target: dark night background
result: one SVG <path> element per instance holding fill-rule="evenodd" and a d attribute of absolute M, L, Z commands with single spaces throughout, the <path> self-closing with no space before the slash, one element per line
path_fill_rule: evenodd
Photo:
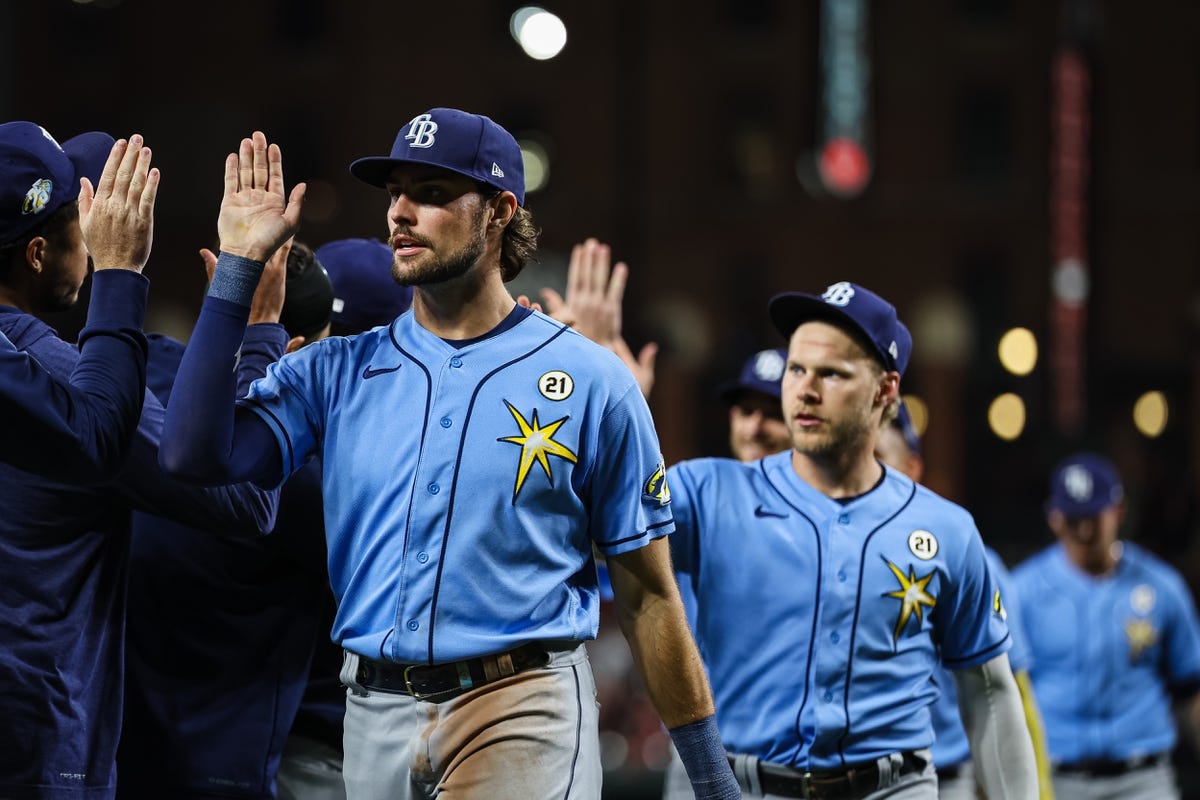
<path fill-rule="evenodd" d="M 819 190 L 808 169 L 822 129 L 818 0 L 679 0 L 542 3 L 567 23 L 568 45 L 549 62 L 526 58 L 507 30 L 516 3 L 501 0 L 410 3 L 367 0 L 216 0 L 190 4 L 149 0 L 0 0 L 0 117 L 38 121 L 61 140 L 87 130 L 144 134 L 163 176 L 158 205 L 149 326 L 186 339 L 205 284 L 197 249 L 214 244 L 224 156 L 255 128 L 282 145 L 288 184 L 303 180 L 311 187 L 300 237 L 309 242 L 385 234 L 385 198 L 348 175 L 352 158 L 387 152 L 399 127 L 430 106 L 453 106 L 489 115 L 521 137 L 537 137 L 552 156 L 550 182 L 526 201 L 543 232 L 541 260 L 518 279 L 520 292 L 561 285 L 569 248 L 589 235 L 607 242 L 632 271 L 626 302 L 626 336 L 635 347 L 652 338 L 663 345 L 652 403 L 667 460 L 726 452 L 726 419 L 711 390 L 757 348 L 783 344 L 765 316 L 766 301 L 777 291 L 819 291 L 836 280 L 855 280 L 890 298 L 913 330 L 916 348 L 904 387 L 929 405 L 926 483 L 974 512 L 984 537 L 1011 565 L 1050 541 L 1040 512 L 1049 468 L 1078 446 L 1104 450 L 1122 467 L 1131 503 L 1127 534 L 1170 560 L 1200 587 L 1197 498 L 1200 481 L 1200 240 L 1196 186 L 1200 173 L 1200 5 L 1188 0 L 939 0 L 865 3 L 868 133 L 874 171 L 863 193 L 844 199 Z M 1080 214 L 1091 287 L 1080 344 L 1082 415 L 1066 427 L 1055 419 L 1051 274 L 1056 252 L 1054 59 L 1065 51 L 1078 54 L 1088 73 Z M 1037 368 L 1024 378 L 1005 373 L 993 355 L 1000 335 L 1013 325 L 1032 329 L 1041 345 Z M 1000 392 L 1016 392 L 1027 404 L 1027 427 L 1013 442 L 996 438 L 987 425 L 987 403 Z M 1165 393 L 1171 414 L 1161 437 L 1145 438 L 1131 424 L 1132 401 L 1151 388 Z M 956 348 L 935 340 L 937 309 L 957 309 Z M 52 321 L 68 336 L 79 321 L 67 315 Z"/>

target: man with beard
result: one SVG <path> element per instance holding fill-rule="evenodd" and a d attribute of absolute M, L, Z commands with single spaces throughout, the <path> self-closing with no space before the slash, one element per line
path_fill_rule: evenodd
<path fill-rule="evenodd" d="M 695 603 L 695 635 L 712 684 L 721 734 L 746 797 L 820 797 L 934 800 L 939 789 L 930 751 L 934 736 L 928 708 L 938 694 L 930 675 L 939 656 L 954 671 L 980 780 L 991 800 L 1032 798 L 1038 794 L 1034 758 L 1017 688 L 1005 654 L 1011 644 L 997 588 L 989 572 L 979 534 L 968 512 L 877 462 L 873 449 L 882 424 L 896 412 L 901 377 L 911 352 L 911 338 L 890 303 L 858 284 L 840 281 L 820 295 L 788 293 L 775 296 L 768 307 L 773 323 L 789 341 L 787 365 L 782 380 L 782 403 L 792 448 L 748 465 L 727 459 L 694 459 L 673 466 L 668 473 L 676 528 L 670 543 L 678 577 Z"/>
<path fill-rule="evenodd" d="M 220 219 L 221 258 L 176 380 L 162 462 L 173 473 L 206 483 L 242 479 L 275 486 L 314 453 L 321 455 L 330 580 L 339 605 L 332 636 L 346 651 L 345 781 L 349 798 L 404 798 L 444 793 L 457 797 L 599 798 L 602 780 L 594 684 L 583 643 L 597 636 L 599 595 L 593 544 L 607 557 L 620 624 L 651 694 L 682 755 L 698 797 L 737 798 L 739 793 L 716 730 L 710 691 L 673 581 L 665 535 L 673 528 L 661 454 L 647 404 L 621 360 L 558 322 L 516 303 L 506 288 L 535 250 L 537 232 L 524 202 L 523 158 L 514 137 L 489 118 L 439 107 L 414 117 L 397 135 L 390 155 L 353 161 L 352 174 L 389 194 L 386 218 L 396 281 L 415 287 L 412 309 L 388 325 L 350 338 L 332 337 L 285 356 L 238 402 L 228 370 L 265 257 L 297 229 L 304 188 L 297 185 L 285 201 L 280 150 L 257 131 L 227 161 Z"/>
<path fill-rule="evenodd" d="M 1194 747 L 1200 742 L 1200 624 L 1191 592 L 1178 571 L 1138 545 L 1118 538 L 1126 507 L 1121 478 L 1113 462 L 1094 452 L 1076 452 L 1056 464 L 1046 506 L 1047 523 L 1058 542 L 1015 567 L 1013 574 L 1034 660 L 1030 673 L 1043 715 L 1056 800 L 1170 800 L 1180 798 L 1170 755 L 1177 741 L 1176 716 L 1181 720 Z"/>

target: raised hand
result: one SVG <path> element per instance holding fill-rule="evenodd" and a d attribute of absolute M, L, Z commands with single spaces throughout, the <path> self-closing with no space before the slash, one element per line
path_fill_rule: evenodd
<path fill-rule="evenodd" d="M 628 266 L 622 261 L 611 267 L 611 248 L 592 237 L 573 247 L 568 267 L 567 294 L 566 299 L 553 289 L 545 288 L 541 290 L 546 313 L 617 354 L 634 375 L 644 396 L 648 398 L 654 383 L 657 343 L 648 343 L 635 355 L 622 336 L 622 303 L 628 276 Z"/>
<path fill-rule="evenodd" d="M 306 187 L 304 183 L 297 184 L 285 199 L 281 151 L 277 144 L 268 142 L 262 131 L 255 131 L 252 136 L 241 141 L 238 152 L 229 154 L 226 158 L 223 195 L 217 227 L 222 251 L 264 263 L 280 246 L 294 235 L 299 228 L 300 212 Z"/>
<path fill-rule="evenodd" d="M 143 136 L 134 133 L 128 140 L 120 139 L 114 143 L 97 186 L 93 187 L 88 178 L 82 177 L 78 203 L 81 228 L 85 243 L 96 270 L 123 269 L 141 272 L 147 262 L 152 248 L 155 204 L 160 178 L 159 169 L 150 167 L 152 154 L 150 148 L 143 146 Z"/>

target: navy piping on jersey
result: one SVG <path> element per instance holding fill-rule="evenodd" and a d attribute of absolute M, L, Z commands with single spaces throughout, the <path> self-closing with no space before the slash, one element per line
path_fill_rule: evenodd
<path fill-rule="evenodd" d="M 582 708 L 581 685 L 577 665 L 572 665 L 571 670 L 575 684 L 576 714 L 576 733 L 575 744 L 570 773 L 566 790 L 563 796 L 564 800 L 570 797 L 577 769 L 579 756 L 581 748 L 582 728 Z"/>
<path fill-rule="evenodd" d="M 287 449 L 285 462 L 283 468 L 285 479 L 295 467 L 293 446 L 288 432 L 279 419 L 274 413 L 254 400 L 245 399 L 237 403 L 247 407 L 252 406 L 260 412 L 269 417 L 276 429 L 281 434 Z"/>
<path fill-rule="evenodd" d="M 814 656 L 814 648 L 809 646 L 805 666 L 803 689 L 795 720 L 795 729 L 798 740 L 803 741 L 801 720 L 809 698 L 809 688 L 811 684 Z M 813 604 L 812 623 L 810 631 L 810 642 L 818 642 L 818 624 L 821 608 L 821 594 L 819 589 L 822 580 L 823 564 L 821 549 L 818 545 L 817 550 L 817 566 Z M 800 509 L 791 503 L 789 499 L 771 480 L 766 470 L 764 460 L 757 461 L 758 469 L 766 482 L 779 497 L 783 503 L 794 510 L 809 526 L 814 537 L 819 541 L 819 533 L 813 520 Z"/>
<path fill-rule="evenodd" d="M 428 641 L 428 663 L 434 664 L 434 636 L 436 628 L 437 608 L 449 537 L 453 518 L 460 469 L 456 465 L 447 503 L 447 511 L 433 594 L 431 599 Z M 491 378 L 519 362 L 531 357 L 554 341 L 570 328 L 562 326 L 552 335 L 536 347 L 498 366 L 480 380 L 471 395 L 462 429 L 455 464 L 461 465 L 469 426 L 473 416 L 473 409 L 481 389 Z M 415 361 L 409 353 L 404 354 Z M 422 437 L 422 449 L 424 442 L 424 431 Z"/>
<path fill-rule="evenodd" d="M 673 524 L 673 520 L 656 523 L 648 527 L 646 530 L 632 536 L 627 537 L 609 542 L 598 542 L 597 544 L 601 546 L 614 546 L 618 545 L 641 538 L 650 532 L 669 525 Z"/>
<path fill-rule="evenodd" d="M 917 485 L 914 481 L 908 498 L 888 517 L 867 534 L 864 539 L 860 553 L 860 566 L 857 595 L 849 645 L 849 651 L 853 656 L 857 632 L 857 625 L 861 608 L 866 552 L 869 543 L 875 534 L 887 525 L 912 503 L 917 491 Z M 850 733 L 851 719 L 849 712 L 849 693 L 853 670 L 853 657 L 848 660 L 843 690 L 845 727 L 838 741 L 838 754 L 844 767 L 847 763 L 844 752 L 845 742 Z"/>

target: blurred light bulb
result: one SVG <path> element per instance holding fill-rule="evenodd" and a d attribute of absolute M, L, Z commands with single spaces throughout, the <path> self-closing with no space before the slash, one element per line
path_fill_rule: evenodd
<path fill-rule="evenodd" d="M 566 44 L 567 34 L 565 25 L 558 16 L 542 8 L 534 6 L 527 6 L 519 9 L 510 17 L 510 33 L 529 57 L 539 60 L 547 60 L 559 54 Z"/>

